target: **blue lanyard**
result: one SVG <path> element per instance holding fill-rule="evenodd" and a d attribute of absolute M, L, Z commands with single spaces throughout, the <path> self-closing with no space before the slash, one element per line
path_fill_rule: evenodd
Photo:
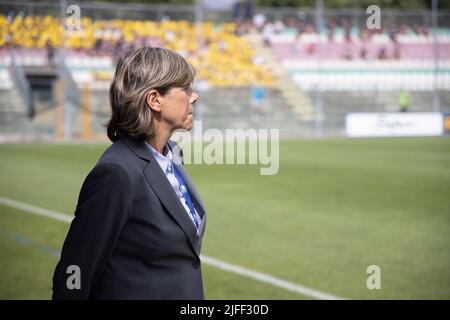
<path fill-rule="evenodd" d="M 171 163 L 173 170 L 175 176 L 179 184 L 179 189 L 183 196 L 185 200 L 187 205 L 189 208 L 190 214 L 193 218 L 196 227 L 198 230 L 199 223 L 197 215 L 196 215 L 194 206 L 189 193 L 183 179 L 178 171 L 178 169 Z"/>

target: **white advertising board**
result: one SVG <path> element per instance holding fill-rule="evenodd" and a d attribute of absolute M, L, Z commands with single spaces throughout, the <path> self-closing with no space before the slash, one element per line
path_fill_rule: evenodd
<path fill-rule="evenodd" d="M 384 137 L 399 136 L 436 136 L 443 135 L 444 131 L 444 122 L 442 113 L 434 112 L 415 112 L 411 113 L 351 113 L 347 114 L 345 123 L 347 136 L 352 137 Z"/>

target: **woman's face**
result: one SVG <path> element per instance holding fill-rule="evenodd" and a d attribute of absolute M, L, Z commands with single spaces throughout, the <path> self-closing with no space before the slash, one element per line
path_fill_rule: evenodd
<path fill-rule="evenodd" d="M 185 88 L 177 87 L 172 87 L 165 95 L 160 97 L 160 101 L 162 105 L 161 112 L 161 116 L 162 120 L 171 126 L 172 130 L 181 129 L 191 130 L 193 125 L 193 105 L 200 96 L 190 87 Z"/>

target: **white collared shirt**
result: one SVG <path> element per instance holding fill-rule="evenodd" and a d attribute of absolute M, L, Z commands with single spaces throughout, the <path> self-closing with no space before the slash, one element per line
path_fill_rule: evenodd
<path fill-rule="evenodd" d="M 152 154 L 158 163 L 180 201 L 189 217 L 194 225 L 195 226 L 194 219 L 190 213 L 190 210 L 185 198 L 184 198 L 183 194 L 180 190 L 180 185 L 173 171 L 173 156 L 171 151 L 167 144 L 165 146 L 163 151 L 166 155 L 165 156 L 152 147 L 149 143 L 145 142 L 148 147 L 152 153 Z M 195 213 L 199 222 L 201 219 L 195 207 L 194 206 Z M 197 234 L 199 234 L 199 229 L 197 229 Z"/>

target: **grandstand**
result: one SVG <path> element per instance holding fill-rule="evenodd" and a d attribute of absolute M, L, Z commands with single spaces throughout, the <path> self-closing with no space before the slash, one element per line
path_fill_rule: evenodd
<path fill-rule="evenodd" d="M 341 28 L 331 31 L 324 30 L 321 34 L 311 31 L 302 33 L 287 27 L 282 29 L 277 33 L 266 33 L 266 40 L 270 45 L 277 57 L 289 71 L 302 90 L 312 90 L 317 86 L 323 90 L 342 91 L 370 91 L 374 90 L 389 91 L 396 91 L 403 89 L 418 91 L 433 91 L 433 75 L 437 71 L 437 89 L 447 91 L 450 87 L 449 69 L 450 51 L 450 30 L 445 28 L 436 30 L 438 56 L 440 60 L 439 70 L 435 70 L 434 53 L 433 47 L 434 39 L 431 33 L 417 34 L 410 30 L 403 30 L 401 34 L 393 33 L 370 34 L 365 30 L 360 30 L 356 28 L 346 31 Z M 266 29 L 271 29 L 269 24 Z"/>
<path fill-rule="evenodd" d="M 198 72 L 198 81 L 204 80 L 214 86 L 242 86 L 257 82 L 267 86 L 271 84 L 271 75 L 264 66 L 257 63 L 253 63 L 254 53 L 248 43 L 241 38 L 234 35 L 235 24 L 231 23 L 215 26 L 209 22 L 195 24 L 184 21 L 164 21 L 160 22 L 132 20 L 99 20 L 93 21 L 89 18 L 82 18 L 81 30 L 69 30 L 65 36 L 65 44 L 67 48 L 64 55 L 65 60 L 75 76 L 76 81 L 80 83 L 94 81 L 98 78 L 106 80 L 110 79 L 114 70 L 113 60 L 127 48 L 143 46 L 162 46 L 176 51 L 188 58 Z M 11 48 L 21 47 L 15 52 L 21 65 L 45 65 L 47 61 L 47 52 L 46 47 L 49 43 L 57 48 L 62 47 L 64 34 L 59 18 L 48 16 L 32 16 L 8 18 L 2 15 L 0 19 L 5 35 L 0 41 L 0 45 Z"/>
<path fill-rule="evenodd" d="M 286 12 L 262 11 L 248 21 L 226 19 L 222 22 L 195 21 L 195 15 L 185 14 L 190 20 L 169 18 L 181 15 L 178 8 L 164 7 L 164 14 L 157 10 L 159 19 L 135 19 L 132 13 L 129 18 L 110 17 L 115 5 L 104 4 L 100 7 L 88 5 L 77 29 L 65 28 L 61 17 L 54 13 L 58 7 L 51 7 L 46 11 L 6 5 L 0 15 L 0 88 L 3 98 L 0 104 L 0 111 L 4 124 L 1 130 L 4 135 L 31 132 L 33 138 L 62 139 L 86 137 L 104 139 L 103 128 L 109 113 L 107 92 L 118 55 L 128 49 L 143 46 L 162 46 L 175 50 L 187 58 L 197 70 L 196 87 L 201 93 L 201 109 L 196 112 L 196 120 L 203 120 L 205 128 L 261 127 L 281 129 L 281 136 L 343 135 L 345 115 L 350 112 L 366 112 L 398 111 L 399 91 L 407 90 L 411 97 L 409 111 L 430 111 L 437 107 L 433 100 L 439 94 L 439 111 L 450 111 L 450 29 L 444 26 L 434 30 L 423 21 L 419 24 L 403 22 L 396 24 L 394 19 L 376 31 L 366 29 L 359 11 L 359 18 L 352 22 L 346 17 L 328 15 L 326 23 L 313 24 L 311 12 L 299 12 L 296 16 Z M 254 124 L 251 112 L 252 90 L 261 86 L 266 92 L 263 104 L 264 117 Z M 153 18 L 155 12 L 148 8 L 136 7 Z M 89 106 L 82 107 L 82 101 L 89 101 Z M 91 113 L 87 118 L 82 111 Z"/>

